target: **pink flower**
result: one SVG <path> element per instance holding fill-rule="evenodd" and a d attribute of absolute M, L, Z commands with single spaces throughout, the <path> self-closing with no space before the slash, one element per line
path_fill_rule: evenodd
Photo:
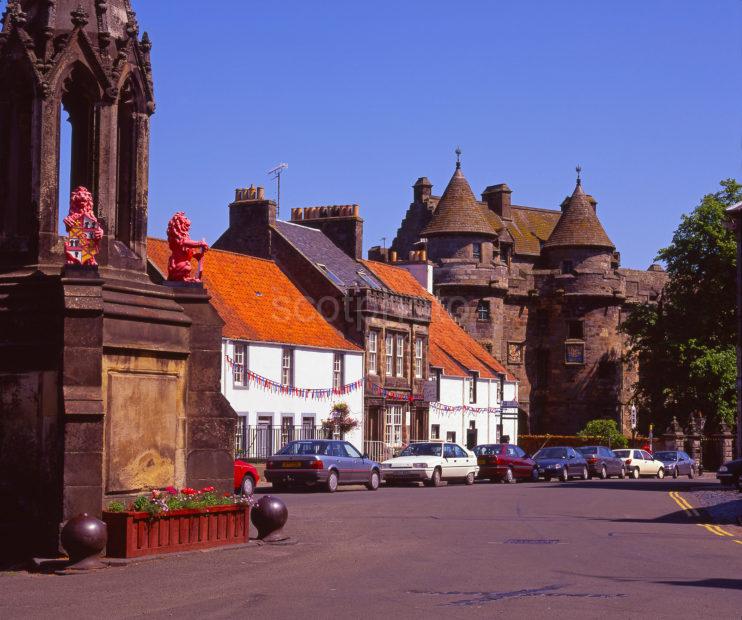
<path fill-rule="evenodd" d="M 204 487 L 202 490 L 203 493 L 208 493 L 213 492 L 215 491 L 215 487 L 211 486 L 206 486 L 208 487 Z"/>
<path fill-rule="evenodd" d="M 160 490 L 155 489 L 153 490 L 152 491 L 152 498 L 154 499 L 159 499 L 162 493 Z"/>
<path fill-rule="evenodd" d="M 169 486 L 164 490 L 168 493 L 172 495 L 176 495 L 178 494 L 178 490 L 174 487 L 173 486 Z"/>

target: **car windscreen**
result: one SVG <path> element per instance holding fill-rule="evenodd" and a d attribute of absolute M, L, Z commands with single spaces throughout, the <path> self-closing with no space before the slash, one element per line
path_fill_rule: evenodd
<path fill-rule="evenodd" d="M 400 456 L 422 456 L 426 455 L 431 456 L 436 456 L 440 457 L 442 452 L 442 443 L 415 443 L 410 445 L 401 452 Z"/>
<path fill-rule="evenodd" d="M 629 458 L 631 457 L 630 450 L 615 450 L 613 451 L 616 456 L 620 458 Z"/>
<path fill-rule="evenodd" d="M 296 441 L 288 444 L 276 453 L 279 455 L 305 455 L 309 456 L 314 455 L 326 455 L 329 444 L 328 442 L 320 441 Z"/>
<path fill-rule="evenodd" d="M 474 447 L 474 451 L 478 456 L 499 455 L 501 452 L 501 444 L 494 444 L 492 445 L 482 445 Z"/>
<path fill-rule="evenodd" d="M 658 452 L 653 455 L 656 460 L 667 461 L 677 461 L 677 452 L 667 451 L 669 452 Z"/>
<path fill-rule="evenodd" d="M 587 447 L 580 447 L 576 448 L 578 452 L 584 455 L 597 454 L 598 452 L 598 447 L 596 446 L 589 446 Z"/>
<path fill-rule="evenodd" d="M 567 458 L 567 450 L 564 448 L 545 448 L 538 451 L 534 457 L 534 458 L 539 459 L 550 459 Z"/>

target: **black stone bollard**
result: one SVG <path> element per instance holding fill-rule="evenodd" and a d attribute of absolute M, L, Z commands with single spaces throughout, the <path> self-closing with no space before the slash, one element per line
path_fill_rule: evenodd
<path fill-rule="evenodd" d="M 107 538 L 107 527 L 105 523 L 84 513 L 70 519 L 64 527 L 61 533 L 61 543 L 70 558 L 70 563 L 66 570 L 92 570 L 107 567 L 99 558 L 106 546 Z"/>
<path fill-rule="evenodd" d="M 265 542 L 277 542 L 287 540 L 289 537 L 283 532 L 283 528 L 287 521 L 288 517 L 288 511 L 285 503 L 280 498 L 272 496 L 263 496 L 257 503 L 251 512 L 251 519 L 258 532 L 258 539 Z"/>

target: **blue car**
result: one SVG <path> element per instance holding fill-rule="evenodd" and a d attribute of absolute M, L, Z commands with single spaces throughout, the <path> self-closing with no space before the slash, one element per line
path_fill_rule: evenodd
<path fill-rule="evenodd" d="M 540 450 L 534 455 L 533 459 L 536 463 L 539 469 L 539 474 L 549 481 L 554 477 L 566 483 L 571 478 L 578 477 L 583 480 L 587 480 L 589 477 L 588 465 L 584 457 L 572 447 L 547 447 Z"/>
<path fill-rule="evenodd" d="M 274 489 L 280 490 L 290 486 L 319 486 L 331 493 L 336 491 L 339 485 L 363 484 L 370 490 L 374 491 L 379 488 L 381 481 L 381 467 L 379 463 L 370 459 L 348 442 L 340 440 L 300 440 L 291 442 L 274 455 L 268 458 L 266 465 L 265 478 L 272 483 Z"/>

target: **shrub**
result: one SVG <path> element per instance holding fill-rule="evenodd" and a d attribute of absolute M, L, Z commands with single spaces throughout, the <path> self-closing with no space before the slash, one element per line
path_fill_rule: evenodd
<path fill-rule="evenodd" d="M 609 419 L 596 419 L 588 422 L 583 430 L 576 434 L 581 437 L 597 437 L 612 448 L 624 448 L 628 446 L 628 440 L 623 434 L 619 432 L 616 421 Z"/>

